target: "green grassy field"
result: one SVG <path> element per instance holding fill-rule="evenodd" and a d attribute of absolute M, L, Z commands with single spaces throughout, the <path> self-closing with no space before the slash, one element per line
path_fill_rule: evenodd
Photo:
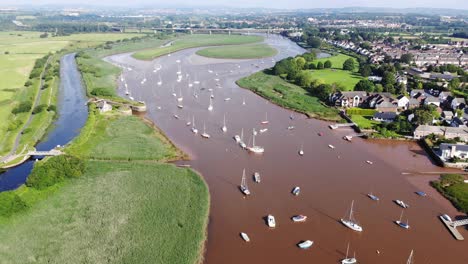
<path fill-rule="evenodd" d="M 289 83 L 277 76 L 267 74 L 263 72 L 259 72 L 236 81 L 238 85 L 244 88 L 249 89 L 262 96 L 283 107 L 304 113 L 311 117 L 327 120 L 337 121 L 341 119 L 338 114 L 338 110 L 326 106 L 316 97 L 311 96 L 306 90 L 294 84 Z"/>
<path fill-rule="evenodd" d="M 209 204 L 207 188 L 199 176 L 190 170 L 177 168 L 173 165 L 161 164 L 143 164 L 95 161 L 88 161 L 86 174 L 79 178 L 66 183 L 26 212 L 0 221 L 0 256 L 3 263 L 183 263 L 192 264 L 197 263 L 205 236 L 206 222 Z"/>
<path fill-rule="evenodd" d="M 359 67 L 359 65 L 356 59 L 350 56 L 343 54 L 339 53 L 326 58 L 322 58 L 314 60 L 314 62 L 316 65 L 319 61 L 323 63 L 328 60 L 331 61 L 332 65 L 332 69 L 340 69 L 340 71 L 343 67 L 343 64 L 347 59 L 352 58 L 355 62 L 355 71 L 357 71 Z"/>
<path fill-rule="evenodd" d="M 73 144 L 67 150 L 67 152 L 79 157 L 95 159 L 112 160 L 173 160 L 180 157 L 178 150 L 152 128 L 148 126 L 138 118 L 133 116 L 97 115 L 89 119 L 85 127 L 79 137 L 75 139 Z"/>
<path fill-rule="evenodd" d="M 264 37 L 258 36 L 232 35 L 201 35 L 195 34 L 197 35 L 189 35 L 183 36 L 173 41 L 172 44 L 164 47 L 151 48 L 137 52 L 132 56 L 137 59 L 146 60 L 150 60 L 163 55 L 185 49 L 190 48 L 207 46 L 228 45 L 235 45 L 253 43 L 262 41 Z"/>
<path fill-rule="evenodd" d="M 25 123 L 30 114 L 22 114 L 15 116 L 10 111 L 17 105 L 19 100 L 23 100 L 28 97 L 33 97 L 38 88 L 38 84 L 34 84 L 32 88 L 25 88 L 24 86 L 33 67 L 35 60 L 42 57 L 50 52 L 56 52 L 65 48 L 69 49 L 95 46 L 110 41 L 114 41 L 122 39 L 143 36 L 142 34 L 124 34 L 120 33 L 90 34 L 77 34 L 61 37 L 56 37 L 40 38 L 41 32 L 16 31 L 0 32 L 0 80 L 0 124 L 0 155 L 6 154 L 11 150 L 14 139 L 21 128 L 9 131 L 7 130 L 11 120 L 20 120 Z M 31 128 L 34 130 L 44 131 L 52 119 L 48 117 L 34 119 L 41 119 L 33 122 Z M 36 138 L 43 132 L 30 136 L 30 139 Z M 51 95 L 45 95 L 50 99 Z M 32 141 L 29 145 L 33 145 Z"/>
<path fill-rule="evenodd" d="M 213 47 L 200 50 L 196 52 L 196 54 L 207 57 L 215 58 L 236 59 L 242 59 L 261 58 L 270 57 L 276 55 L 277 51 L 273 48 L 266 44 L 254 44 L 252 45 L 239 45 L 231 46 Z"/>
<path fill-rule="evenodd" d="M 203 253 L 202 248 L 205 240 L 209 206 L 209 191 L 203 179 L 192 170 L 162 163 L 164 160 L 180 158 L 182 154 L 167 139 L 137 117 L 117 115 L 115 112 L 104 115 L 98 114 L 92 106 L 89 118 L 79 137 L 75 138 L 65 152 L 85 158 L 86 171 L 81 177 L 69 179 L 41 190 L 24 186 L 14 191 L 0 193 L 0 204 L 5 205 L 5 196 L 18 195 L 28 208 L 7 217 L 0 217 L 0 258 L 3 263 L 179 263 L 198 264 Z"/>
<path fill-rule="evenodd" d="M 451 201 L 454 206 L 460 211 L 464 213 L 468 213 L 468 185 L 462 181 L 464 181 L 464 176 L 456 174 L 444 174 L 446 175 L 441 175 L 440 179 L 435 181 L 431 181 L 431 185 L 435 188 L 444 196 Z"/>
<path fill-rule="evenodd" d="M 351 117 L 352 121 L 358 125 L 360 129 L 373 129 L 375 125 L 380 124 L 380 122 L 372 120 L 372 116 L 353 115 L 351 115 Z"/>
<path fill-rule="evenodd" d="M 317 80 L 321 83 L 331 84 L 336 83 L 341 85 L 348 91 L 353 91 L 355 86 L 359 81 L 363 79 L 363 77 L 356 73 L 351 72 L 338 69 L 323 69 L 319 70 L 311 70 L 313 78 Z"/>

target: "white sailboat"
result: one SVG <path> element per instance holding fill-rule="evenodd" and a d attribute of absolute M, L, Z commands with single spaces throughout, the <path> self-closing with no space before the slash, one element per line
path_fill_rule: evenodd
<path fill-rule="evenodd" d="M 224 114 L 223 123 L 223 125 L 221 129 L 224 133 L 225 132 L 227 131 L 226 123 L 226 119 Z"/>
<path fill-rule="evenodd" d="M 292 217 L 293 222 L 305 222 L 307 218 L 307 216 L 303 215 L 297 215 Z"/>
<path fill-rule="evenodd" d="M 403 208 L 409 208 L 409 205 L 404 202 L 405 201 L 399 200 L 394 200 L 394 202 Z"/>
<path fill-rule="evenodd" d="M 179 98 L 178 96 L 177 101 L 181 102 L 182 100 L 183 102 L 183 98 L 181 89 L 179 86 Z"/>
<path fill-rule="evenodd" d="M 207 133 L 206 132 L 205 122 L 203 128 L 203 133 L 200 135 L 204 138 L 208 138 L 206 139 L 210 138 L 210 135 Z"/>
<path fill-rule="evenodd" d="M 190 126 L 192 123 L 188 115 L 187 119 L 186 126 Z"/>
<path fill-rule="evenodd" d="M 173 97 L 177 97 L 177 94 L 176 94 L 174 86 L 172 86 L 172 95 Z"/>
<path fill-rule="evenodd" d="M 402 210 L 399 220 L 396 220 L 395 223 L 402 228 L 407 229 L 409 229 L 410 228 L 408 219 L 405 223 L 404 221 L 403 223 L 402 218 L 403 216 L 404 210 Z"/>
<path fill-rule="evenodd" d="M 210 103 L 208 109 L 208 111 L 212 111 L 213 109 L 212 100 L 210 97 Z"/>
<path fill-rule="evenodd" d="M 300 156 L 303 156 L 304 155 L 303 146 L 301 143 L 301 147 L 298 153 L 299 153 Z"/>
<path fill-rule="evenodd" d="M 248 147 L 248 150 L 253 153 L 257 154 L 261 154 L 264 153 L 264 148 L 259 146 L 256 146 L 255 143 L 255 134 L 253 134 L 253 138 L 252 147 Z"/>
<path fill-rule="evenodd" d="M 195 84 L 200 84 L 200 81 L 197 80 L 197 76 L 196 74 L 194 79 L 196 79 L 192 82 Z"/>
<path fill-rule="evenodd" d="M 245 98 L 243 98 L 243 100 L 242 105 L 246 105 Z"/>
<path fill-rule="evenodd" d="M 269 123 L 267 113 L 265 115 L 265 120 L 261 121 L 261 124 L 268 124 Z"/>
<path fill-rule="evenodd" d="M 160 73 L 159 75 L 159 79 L 157 83 L 158 86 L 161 86 L 162 85 L 162 81 Z"/>
<path fill-rule="evenodd" d="M 407 261 L 407 264 L 413 264 L 414 259 L 413 261 L 414 255 L 414 250 L 411 250 L 410 256 L 409 257 Z"/>
<path fill-rule="evenodd" d="M 356 259 L 354 254 L 354 257 L 350 258 L 348 258 L 349 248 L 349 244 L 348 242 L 346 254 L 346 258 L 341 261 L 342 264 L 352 264 L 357 263 L 357 259 Z"/>
<path fill-rule="evenodd" d="M 192 120 L 192 126 L 191 131 L 195 134 L 199 133 L 198 132 L 198 130 L 195 125 L 195 120 L 193 115 Z"/>
<path fill-rule="evenodd" d="M 306 249 L 310 248 L 313 244 L 314 242 L 310 240 L 305 240 L 307 241 L 304 241 L 298 244 L 298 247 L 302 249 Z"/>
<path fill-rule="evenodd" d="M 300 187 L 297 186 L 293 188 L 292 193 L 293 194 L 296 196 L 298 196 L 300 193 Z"/>
<path fill-rule="evenodd" d="M 247 146 L 244 141 L 243 128 L 241 130 L 241 134 L 239 143 L 242 148 L 245 149 Z"/>
<path fill-rule="evenodd" d="M 362 232 L 363 230 L 363 229 L 360 225 L 356 223 L 355 219 L 353 217 L 353 211 L 354 199 L 351 204 L 350 212 L 348 217 L 347 219 L 343 218 L 341 220 L 342 224 L 351 229 L 358 232 Z"/>
<path fill-rule="evenodd" d="M 250 190 L 248 188 L 245 175 L 245 170 L 244 168 L 242 177 L 241 182 L 240 189 L 242 193 L 246 195 L 250 195 Z"/>
<path fill-rule="evenodd" d="M 181 70 L 181 66 L 179 63 L 178 67 L 178 71 L 175 73 L 178 75 L 181 77 L 182 77 L 181 74 L 182 74 Z"/>
<path fill-rule="evenodd" d="M 210 94 L 211 92 L 210 97 L 211 99 L 215 99 L 214 98 L 213 90 L 210 90 Z"/>

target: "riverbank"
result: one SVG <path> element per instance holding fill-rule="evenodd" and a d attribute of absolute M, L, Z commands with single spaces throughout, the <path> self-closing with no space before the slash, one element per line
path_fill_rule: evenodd
<path fill-rule="evenodd" d="M 4 209 L 5 196 L 12 197 L 11 204 L 24 205 L 9 215 L 0 217 L 0 233 L 4 239 L 0 251 L 2 259 L 11 263 L 29 263 L 33 258 L 37 263 L 50 262 L 62 262 L 73 263 L 110 261 L 114 263 L 199 263 L 206 235 L 209 203 L 208 189 L 201 177 L 191 170 L 164 163 L 165 160 L 182 158 L 181 152 L 165 142 L 163 136 L 135 116 L 122 116 L 115 112 L 102 115 L 92 106 L 86 126 L 78 138 L 66 149 L 67 154 L 76 155 L 86 164 L 86 170 L 82 176 L 65 180 L 49 187 L 39 190 L 33 187 L 22 186 L 18 190 L 0 193 L 0 203 Z M 46 159 L 40 163 L 48 163 Z M 70 240 L 70 235 L 76 239 Z"/>
<path fill-rule="evenodd" d="M 264 71 L 253 74 L 247 77 L 240 79 L 236 82 L 242 88 L 248 89 L 282 107 L 296 111 L 305 114 L 309 117 L 329 121 L 337 121 L 341 120 L 338 110 L 327 106 L 316 97 L 310 95 L 308 91 L 294 84 L 287 82 L 280 77 L 268 74 Z"/>
<path fill-rule="evenodd" d="M 277 54 L 277 50 L 273 48 L 266 44 L 251 44 L 249 45 L 227 45 L 219 47 L 212 47 L 199 50 L 195 53 L 198 55 L 211 58 L 226 59 L 255 59 L 271 57 Z"/>

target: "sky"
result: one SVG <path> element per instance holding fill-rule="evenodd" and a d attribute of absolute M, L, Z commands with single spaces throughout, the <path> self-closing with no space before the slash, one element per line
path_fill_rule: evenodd
<path fill-rule="evenodd" d="M 15 5 L 32 5 L 55 4 L 63 4 L 78 5 L 82 4 L 89 5 L 108 5 L 131 6 L 136 7 L 142 5 L 149 5 L 157 7 L 167 7 L 169 2 L 171 6 L 185 7 L 188 6 L 192 7 L 203 6 L 250 7 L 279 8 L 293 9 L 314 8 L 335 8 L 356 6 L 371 7 L 383 7 L 406 8 L 422 7 L 431 8 L 441 8 L 464 9 L 468 9 L 468 1 L 464 0 L 393 0 L 389 1 L 383 0 L 295 0 L 173 0 L 169 1 L 165 0 L 74 0 L 0 0 L 0 6 Z"/>

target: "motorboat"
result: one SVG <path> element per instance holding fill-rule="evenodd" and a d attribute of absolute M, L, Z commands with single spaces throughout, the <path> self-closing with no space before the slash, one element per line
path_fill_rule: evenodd
<path fill-rule="evenodd" d="M 230 101 L 232 99 L 229 97 L 227 98 L 225 98 L 224 101 Z"/>
<path fill-rule="evenodd" d="M 298 244 L 298 247 L 302 249 L 306 249 L 310 248 L 313 244 L 314 242 L 309 240 L 305 240 L 307 241 L 304 241 Z"/>
<path fill-rule="evenodd" d="M 293 222 L 305 222 L 307 218 L 307 216 L 303 215 L 297 215 L 292 217 Z"/>
<path fill-rule="evenodd" d="M 288 126 L 287 130 L 288 128 L 288 130 L 292 130 L 296 127 L 292 126 Z"/>
<path fill-rule="evenodd" d="M 234 138 L 237 143 L 239 143 L 241 140 L 239 135 L 235 135 Z"/>
<path fill-rule="evenodd" d="M 176 114 L 172 115 L 175 117 L 173 118 L 179 119 L 179 116 Z"/>
<path fill-rule="evenodd" d="M 269 214 L 267 217 L 267 223 L 270 228 L 274 228 L 276 227 L 276 223 L 275 218 L 273 215 Z"/>
<path fill-rule="evenodd" d="M 342 218 L 341 221 L 342 224 L 351 229 L 358 232 L 362 232 L 363 230 L 363 229 L 356 221 L 353 216 L 354 211 L 353 210 L 354 201 L 353 200 L 351 204 L 349 216 L 346 218 Z"/>
<path fill-rule="evenodd" d="M 427 194 L 425 192 L 421 191 L 417 191 L 416 194 L 423 197 L 427 196 Z"/>
<path fill-rule="evenodd" d="M 293 194 L 296 196 L 298 196 L 300 193 L 300 187 L 297 186 L 293 188 L 292 193 Z"/>
<path fill-rule="evenodd" d="M 368 160 L 365 162 L 371 165 L 373 164 L 373 162 Z"/>
<path fill-rule="evenodd" d="M 183 105 L 179 104 L 176 106 L 180 109 L 184 108 L 183 107 Z"/>
<path fill-rule="evenodd" d="M 258 132 L 263 133 L 269 130 L 266 128 L 263 129 L 258 130 L 260 131 Z"/>
<path fill-rule="evenodd" d="M 394 200 L 394 202 L 403 208 L 409 208 L 409 205 L 405 203 L 401 200 Z"/>
<path fill-rule="evenodd" d="M 257 172 L 255 172 L 254 175 L 254 180 L 256 183 L 260 183 L 261 182 L 261 178 L 259 173 Z"/>
<path fill-rule="evenodd" d="M 250 242 L 250 238 L 249 237 L 246 233 L 242 232 L 240 234 L 242 238 L 245 242 Z"/>
<path fill-rule="evenodd" d="M 379 197 L 376 196 L 371 193 L 367 194 L 367 195 L 370 199 L 375 201 L 379 201 Z"/>
<path fill-rule="evenodd" d="M 329 144 L 328 147 L 332 149 L 336 149 L 335 148 L 333 145 Z"/>

